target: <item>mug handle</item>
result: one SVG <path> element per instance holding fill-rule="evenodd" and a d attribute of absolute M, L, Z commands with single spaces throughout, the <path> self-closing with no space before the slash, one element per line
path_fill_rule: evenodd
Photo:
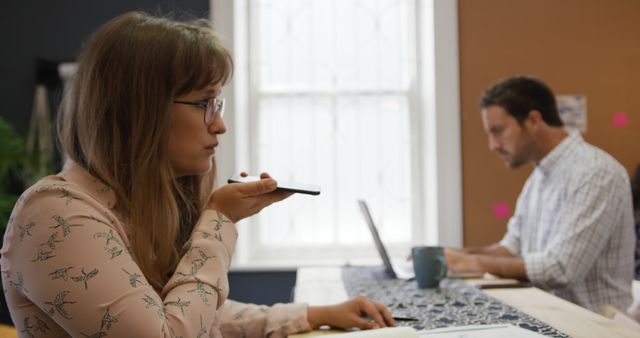
<path fill-rule="evenodd" d="M 446 277 L 447 273 L 447 265 L 446 261 L 443 256 L 439 256 L 438 255 L 437 260 L 439 267 L 438 279 L 442 279 Z"/>

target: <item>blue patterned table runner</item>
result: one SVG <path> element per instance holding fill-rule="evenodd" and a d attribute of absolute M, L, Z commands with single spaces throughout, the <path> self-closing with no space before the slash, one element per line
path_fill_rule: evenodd
<path fill-rule="evenodd" d="M 457 279 L 444 279 L 441 283 L 439 288 L 427 289 L 419 289 L 415 280 L 408 281 L 404 280 L 390 279 L 384 272 L 382 268 L 374 267 L 343 267 L 342 272 L 342 278 L 349 297 L 364 295 L 387 305 L 395 316 L 409 317 L 418 319 L 418 321 L 399 321 L 397 325 L 406 326 L 411 326 L 418 330 L 430 329 L 453 326 L 495 324 L 507 323 L 537 332 L 550 337 L 564 338 L 569 336 L 533 317 L 484 293 L 475 287 Z"/>

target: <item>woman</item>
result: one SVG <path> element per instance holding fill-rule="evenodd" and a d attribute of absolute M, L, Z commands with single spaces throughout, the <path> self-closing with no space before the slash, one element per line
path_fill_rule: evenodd
<path fill-rule="evenodd" d="M 219 96 L 223 85 L 229 81 L 232 71 L 232 59 L 212 30 L 202 23 L 181 23 L 140 13 L 129 13 L 111 20 L 96 32 L 82 53 L 72 88 L 59 119 L 60 142 L 69 160 L 62 173 L 44 178 L 24 193 L 15 207 L 6 232 L 1 261 L 3 286 L 12 317 L 20 336 L 153 337 L 198 337 L 207 336 L 280 337 L 326 325 L 342 328 L 351 327 L 369 328 L 395 325 L 387 309 L 382 305 L 362 297 L 334 306 L 316 307 L 294 304 L 281 304 L 268 308 L 226 300 L 229 288 L 227 273 L 238 235 L 234 223 L 289 195 L 275 190 L 276 182 L 264 173 L 260 182 L 231 184 L 213 190 L 215 171 L 213 159 L 219 135 L 227 131 L 223 121 L 224 99 Z"/>

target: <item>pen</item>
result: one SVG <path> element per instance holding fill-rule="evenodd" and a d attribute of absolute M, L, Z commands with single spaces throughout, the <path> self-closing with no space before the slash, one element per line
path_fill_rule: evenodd
<path fill-rule="evenodd" d="M 398 316 L 392 316 L 393 319 L 399 321 L 417 321 L 420 319 L 410 317 Z"/>

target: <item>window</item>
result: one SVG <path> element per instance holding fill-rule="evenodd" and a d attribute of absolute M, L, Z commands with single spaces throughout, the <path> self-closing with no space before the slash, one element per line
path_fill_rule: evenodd
<path fill-rule="evenodd" d="M 423 135 L 435 120 L 426 118 L 429 109 L 423 103 L 424 80 L 418 59 L 421 53 L 419 17 L 427 6 L 420 6 L 421 1 L 407 0 L 247 0 L 212 4 L 214 27 L 224 35 L 232 37 L 237 70 L 233 87 L 225 95 L 235 97 L 235 118 L 228 122 L 231 131 L 223 143 L 236 140 L 221 163 L 234 162 L 236 168 L 220 167 L 221 179 L 238 170 L 267 171 L 277 179 L 317 184 L 323 188 L 320 196 L 295 195 L 284 202 L 270 207 L 240 225 L 241 240 L 237 246 L 242 260 L 311 262 L 376 258 L 372 240 L 355 201 L 360 198 L 368 201 L 382 237 L 392 255 L 406 255 L 411 244 L 429 242 L 426 235 L 433 234 L 430 243 L 440 242 L 436 222 L 425 228 L 429 209 L 436 220 L 439 215 L 437 206 L 438 193 L 425 193 L 425 187 L 438 168 L 424 165 L 438 151 L 430 148 L 433 140 Z M 232 20 L 221 14 L 226 9 L 233 8 Z"/>

